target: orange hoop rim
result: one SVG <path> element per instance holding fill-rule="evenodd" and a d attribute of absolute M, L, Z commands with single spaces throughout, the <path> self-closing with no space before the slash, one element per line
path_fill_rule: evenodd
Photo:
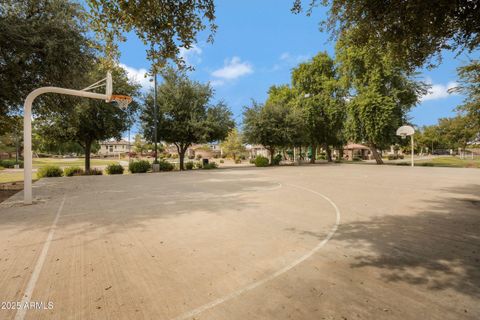
<path fill-rule="evenodd" d="M 111 95 L 110 101 L 128 101 L 128 103 L 132 102 L 132 97 L 125 95 Z"/>

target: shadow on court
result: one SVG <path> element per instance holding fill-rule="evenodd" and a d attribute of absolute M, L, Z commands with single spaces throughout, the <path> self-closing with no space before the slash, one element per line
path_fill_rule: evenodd
<path fill-rule="evenodd" d="M 480 185 L 469 185 L 462 188 L 448 189 L 443 189 L 450 197 L 443 196 L 436 201 L 429 201 L 426 210 L 415 212 L 415 208 L 411 208 L 414 214 L 377 217 L 365 222 L 355 222 L 341 225 L 335 236 L 336 240 L 346 242 L 349 247 L 358 249 L 362 252 L 371 252 L 371 254 L 356 256 L 352 268 L 372 267 L 380 269 L 382 278 L 388 282 L 405 282 L 409 284 L 423 286 L 429 290 L 437 290 L 452 289 L 458 292 L 474 297 L 480 297 Z"/>

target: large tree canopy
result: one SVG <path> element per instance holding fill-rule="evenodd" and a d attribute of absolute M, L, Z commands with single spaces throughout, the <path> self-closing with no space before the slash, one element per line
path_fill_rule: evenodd
<path fill-rule="evenodd" d="M 329 57 L 327 53 L 319 53 L 309 61 L 301 64 L 292 70 L 292 78 L 293 86 L 297 92 L 301 92 L 300 99 L 297 99 L 297 103 L 303 111 L 304 121 L 304 127 L 308 138 L 308 142 L 314 151 L 318 145 L 323 146 L 327 152 L 327 157 L 330 162 L 332 159 L 329 146 L 341 147 L 343 143 L 343 127 L 345 119 L 345 95 L 346 91 L 341 84 L 335 61 Z M 315 152 L 312 152 L 311 163 L 315 162 Z"/>
<path fill-rule="evenodd" d="M 12 0 L 5 0 L 0 5 L 0 119 L 10 112 L 20 109 L 28 93 L 37 88 L 43 86 L 78 87 L 78 83 L 82 81 L 83 76 L 88 73 L 89 62 L 93 55 L 90 42 L 85 36 L 82 18 L 83 14 L 82 7 L 78 4 L 63 0 L 28 0 L 24 1 Z M 34 106 L 34 112 L 41 111 L 42 101 L 46 100 L 49 96 L 41 96 Z"/>
<path fill-rule="evenodd" d="M 274 163 L 273 159 L 276 151 L 280 148 L 284 147 L 293 146 L 296 138 L 300 131 L 301 123 L 300 117 L 288 103 L 282 103 L 282 99 L 277 99 L 273 98 L 264 105 L 253 102 L 252 106 L 245 109 L 243 115 L 243 131 L 245 142 L 253 144 L 260 144 L 270 151 L 270 165 Z M 271 97 L 273 92 L 280 92 L 275 88 L 269 92 Z"/>
<path fill-rule="evenodd" d="M 321 24 L 331 31 L 333 35 L 342 37 L 344 32 L 348 31 L 359 46 L 373 46 L 386 53 L 411 69 L 421 66 L 433 56 L 440 58 L 440 51 L 444 49 L 453 50 L 461 49 L 473 50 L 479 47 L 480 41 L 480 2 L 476 0 L 440 0 L 436 1 L 414 0 L 373 1 L 369 0 L 310 0 L 308 6 L 307 13 L 320 4 L 329 7 L 328 19 Z M 292 11 L 298 13 L 302 11 L 302 0 L 294 0 Z"/>
<path fill-rule="evenodd" d="M 212 105 L 213 92 L 209 85 L 205 85 L 188 79 L 185 74 L 168 68 L 163 74 L 164 81 L 158 88 L 159 121 L 157 134 L 160 139 L 168 143 L 173 143 L 178 150 L 181 170 L 184 170 L 184 159 L 186 150 L 194 143 L 203 143 L 223 140 L 234 126 L 231 112 L 223 102 Z M 154 135 L 154 119 L 153 96 L 150 92 L 144 99 L 144 105 L 140 116 L 143 126 L 144 136 L 152 142 Z"/>
<path fill-rule="evenodd" d="M 467 65 L 463 66 L 458 69 L 459 79 L 460 77 L 459 86 L 451 90 L 464 94 L 466 97 L 462 105 L 457 109 L 462 113 L 468 116 L 475 125 L 479 133 L 480 131 L 480 60 L 473 60 Z"/>
<path fill-rule="evenodd" d="M 180 48 L 189 49 L 195 44 L 197 34 L 206 28 L 206 23 L 209 24 L 211 33 L 208 40 L 213 42 L 213 35 L 216 29 L 215 21 L 215 8 L 213 0 L 193 0 L 179 1 L 173 0 L 151 1 L 105 0 L 86 0 L 90 7 L 93 21 L 92 26 L 97 33 L 102 35 L 106 43 L 105 49 L 110 57 L 114 57 L 116 48 L 115 40 L 123 38 L 122 33 L 134 31 L 143 42 L 150 47 L 147 53 L 149 60 L 152 61 L 156 70 L 163 66 L 167 59 L 171 59 L 181 66 L 186 62 L 179 56 Z"/>
<path fill-rule="evenodd" d="M 419 97 L 426 93 L 426 86 L 422 83 L 415 81 L 387 55 L 380 51 L 356 45 L 355 40 L 349 37 L 344 37 L 337 43 L 337 57 L 341 64 L 343 81 L 350 89 L 351 96 L 347 105 L 347 136 L 350 140 L 365 143 L 369 146 L 378 164 L 384 163 L 376 149 L 386 147 L 395 142 L 397 138 L 395 134 L 397 128 L 407 122 L 407 112 L 419 101 Z"/>

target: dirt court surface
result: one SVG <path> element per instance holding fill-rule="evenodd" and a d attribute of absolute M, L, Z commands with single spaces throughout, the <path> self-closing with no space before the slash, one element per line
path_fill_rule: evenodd
<path fill-rule="evenodd" d="M 439 168 L 350 165 L 319 165 L 302 167 L 246 168 L 171 173 L 43 179 L 34 184 L 35 205 L 21 206 L 22 191 L 0 205 L 0 319 L 206 319 L 210 320 L 245 319 L 480 319 L 480 170 Z M 33 308 L 13 310 L 10 302 L 30 302 L 45 303 L 40 311 Z"/>

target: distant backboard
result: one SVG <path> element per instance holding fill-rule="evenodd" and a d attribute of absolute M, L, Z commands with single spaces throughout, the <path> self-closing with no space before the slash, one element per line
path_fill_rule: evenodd
<path fill-rule="evenodd" d="M 413 135 L 415 132 L 414 128 L 412 126 L 404 125 L 406 126 L 402 126 L 397 129 L 396 134 L 397 136 L 401 136 L 404 137 Z"/>

